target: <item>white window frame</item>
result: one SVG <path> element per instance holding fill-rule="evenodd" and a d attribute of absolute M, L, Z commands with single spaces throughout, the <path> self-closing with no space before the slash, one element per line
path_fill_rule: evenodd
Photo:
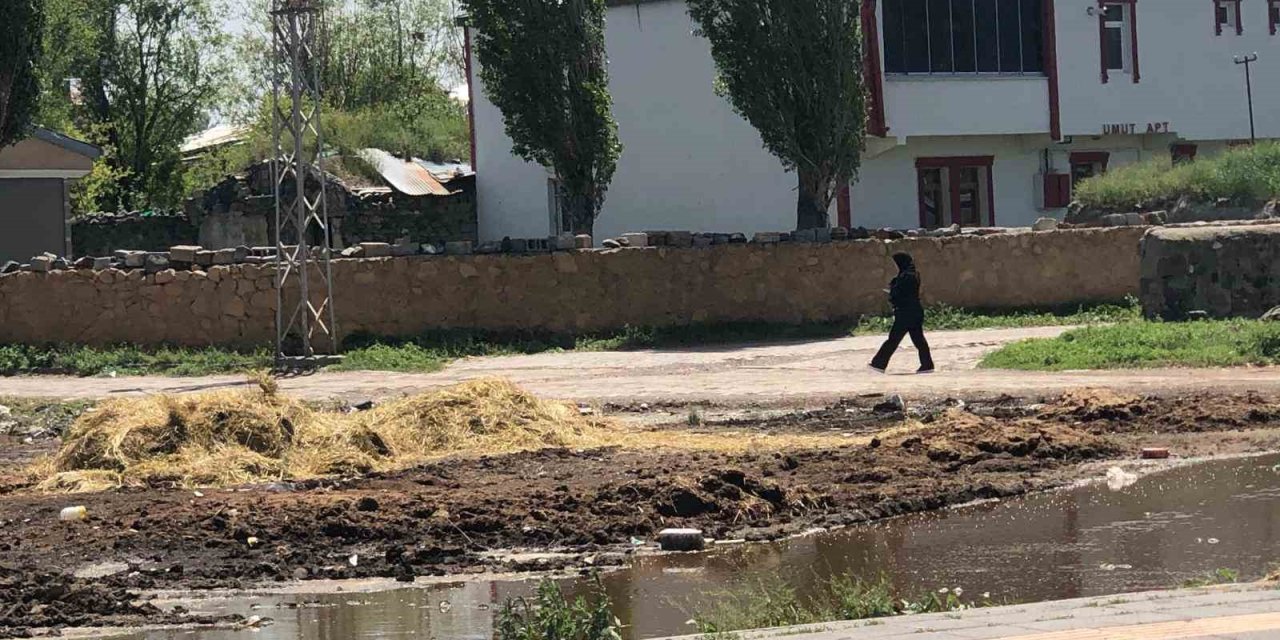
<path fill-rule="evenodd" d="M 1108 72 L 1122 72 L 1126 74 L 1132 74 L 1132 44 L 1131 35 L 1132 31 L 1131 24 L 1133 7 L 1132 3 L 1110 3 L 1106 7 L 1116 6 L 1121 8 L 1121 20 L 1104 20 L 1103 26 L 1105 30 L 1119 29 L 1121 37 L 1121 66 L 1111 68 L 1109 59 L 1107 68 Z"/>

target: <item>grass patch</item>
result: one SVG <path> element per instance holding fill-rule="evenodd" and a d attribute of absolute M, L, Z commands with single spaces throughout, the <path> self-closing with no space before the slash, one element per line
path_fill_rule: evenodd
<path fill-rule="evenodd" d="M 1219 155 L 1176 166 L 1167 158 L 1120 167 L 1076 185 L 1074 192 L 1075 199 L 1086 207 L 1111 211 L 1132 211 L 1139 208 L 1173 203 L 1184 195 L 1197 202 L 1213 202 L 1222 197 L 1238 203 L 1264 201 L 1280 195 L 1280 142 L 1262 142 L 1252 146 L 1231 149 Z"/>
<path fill-rule="evenodd" d="M 1280 363 L 1280 323 L 1251 320 L 1222 320 L 1173 323 L 1137 321 L 1108 326 L 1079 328 L 1065 333 L 1057 338 L 1029 340 L 1009 345 L 985 357 L 980 366 L 987 368 L 1048 371 L 1169 367 L 1218 367 L 1252 365 L 1272 365 Z"/>
<path fill-rule="evenodd" d="M 344 343 L 344 360 L 328 370 L 356 371 L 435 372 L 458 358 L 541 353 L 553 351 L 616 351 L 825 339 L 857 335 L 886 334 L 893 322 L 891 314 L 866 316 L 856 321 L 837 321 L 796 325 L 761 322 L 723 322 L 671 327 L 625 327 L 617 331 L 576 335 L 541 332 L 505 332 L 470 330 L 438 330 L 407 338 L 388 338 L 362 334 L 351 335 Z M 218 348 L 147 348 L 125 345 L 113 347 L 0 345 L 0 375 L 60 374 L 82 376 L 127 375 L 191 376 L 242 373 L 270 368 L 274 362 L 270 348 L 242 351 Z M 1136 299 L 1120 304 L 1081 305 L 1043 309 L 984 311 L 939 305 L 928 309 L 927 328 L 931 331 L 1025 327 L 1126 322 L 1141 317 Z"/>
<path fill-rule="evenodd" d="M 498 616 L 498 627 L 496 636 L 498 640 L 620 640 L 621 624 L 611 610 L 611 602 L 597 579 L 592 600 L 580 597 L 572 601 L 566 599 L 558 585 L 553 580 L 542 580 L 533 598 L 520 598 L 506 601 Z"/>
<path fill-rule="evenodd" d="M 1213 571 L 1197 577 L 1185 580 L 1181 585 L 1184 588 L 1195 588 L 1226 584 L 1234 584 L 1239 582 L 1239 572 L 1233 569 L 1225 568 L 1218 568 Z"/>
<path fill-rule="evenodd" d="M 817 595 L 807 599 L 801 598 L 795 589 L 780 578 L 766 579 L 735 590 L 717 593 L 714 604 L 693 614 L 693 621 L 699 633 L 711 638 L 736 638 L 732 632 L 743 630 L 807 625 L 824 622 L 872 619 L 899 615 L 959 611 L 993 604 L 986 593 L 979 602 L 962 600 L 962 589 L 944 589 L 912 599 L 897 599 L 890 583 L 884 575 L 872 582 L 842 574 L 820 584 Z"/>

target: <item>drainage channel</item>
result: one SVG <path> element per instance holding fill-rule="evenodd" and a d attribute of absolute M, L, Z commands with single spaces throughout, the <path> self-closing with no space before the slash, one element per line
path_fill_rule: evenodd
<path fill-rule="evenodd" d="M 960 586 L 967 600 L 988 592 L 994 601 L 1029 602 L 1169 588 L 1223 568 L 1238 572 L 1240 580 L 1259 579 L 1280 558 L 1280 454 L 1183 465 L 1138 478 L 1112 471 L 1110 481 L 1022 498 L 917 515 L 770 544 L 729 546 L 706 553 L 640 557 L 629 567 L 601 578 L 631 639 L 693 633 L 688 613 L 725 590 L 782 577 L 804 595 L 833 575 L 886 576 L 904 596 Z M 530 594 L 536 586 L 532 581 L 477 581 L 365 593 L 349 592 L 208 599 L 183 603 L 195 611 L 269 617 L 274 622 L 251 635 L 258 640 L 319 640 L 355 638 L 436 638 L 488 640 L 493 637 L 496 613 L 506 599 Z M 248 637 L 245 631 L 187 629 L 138 632 L 117 637 L 133 640 L 218 640 Z M 588 588 L 584 581 L 565 581 L 566 592 L 576 593 Z"/>

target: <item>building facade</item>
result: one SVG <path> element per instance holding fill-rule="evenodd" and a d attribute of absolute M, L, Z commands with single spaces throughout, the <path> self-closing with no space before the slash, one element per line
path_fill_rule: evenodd
<path fill-rule="evenodd" d="M 87 175 L 92 169 L 93 161 L 101 155 L 100 148 L 36 126 L 28 137 L 11 146 L 0 148 L 0 264 L 10 260 L 24 262 L 33 256 L 46 252 L 66 256 L 72 253 L 70 223 L 71 210 L 69 189 L 72 182 Z"/>
<path fill-rule="evenodd" d="M 869 134 L 860 174 L 833 209 L 833 225 L 870 227 L 1025 226 L 1046 215 L 1062 215 L 1075 181 L 1121 165 L 1156 158 L 1184 161 L 1215 153 L 1251 138 L 1244 69 L 1234 58 L 1257 52 L 1252 84 L 1257 138 L 1280 138 L 1280 82 L 1280 0 L 849 0 L 858 4 L 866 45 Z M 607 38 L 614 111 L 625 148 L 596 228 L 599 237 L 646 229 L 743 232 L 785 230 L 795 226 L 795 177 L 763 148 L 758 134 L 713 90 L 715 72 L 706 41 L 696 35 L 682 0 L 614 0 L 608 14 Z M 486 98 L 473 64 L 470 71 L 481 239 L 542 235 L 557 232 L 548 171 L 512 156 L 500 114 Z"/>

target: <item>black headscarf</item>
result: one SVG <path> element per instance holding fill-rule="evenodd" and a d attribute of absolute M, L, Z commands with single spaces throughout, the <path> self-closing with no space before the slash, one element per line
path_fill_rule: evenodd
<path fill-rule="evenodd" d="M 914 271 L 915 267 L 913 259 L 909 254 L 903 253 L 896 253 L 891 257 L 896 264 L 901 272 Z"/>

